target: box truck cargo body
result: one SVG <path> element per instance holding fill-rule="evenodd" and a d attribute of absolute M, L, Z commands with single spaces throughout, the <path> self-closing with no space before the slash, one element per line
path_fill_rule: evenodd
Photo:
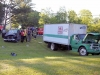
<path fill-rule="evenodd" d="M 70 45 L 70 36 L 72 36 L 74 34 L 86 34 L 87 27 L 86 26 L 86 25 L 72 24 L 52 24 L 48 25 L 44 25 L 44 35 L 43 40 L 45 41 L 57 43 L 66 45 Z"/>
<path fill-rule="evenodd" d="M 56 50 L 60 48 L 64 49 L 68 49 L 79 52 L 80 55 L 88 55 L 86 54 L 90 53 L 94 54 L 92 53 L 100 53 L 100 50 L 96 52 L 89 50 L 90 51 L 88 52 L 88 50 L 85 49 L 89 47 L 85 47 L 87 46 L 87 43 L 83 41 L 86 41 L 86 36 L 90 35 L 86 33 L 87 31 L 87 25 L 81 24 L 45 24 L 44 27 L 43 37 L 43 41 L 46 42 L 48 47 L 52 49 L 50 50 Z M 90 37 L 89 39 L 91 39 Z M 85 50 L 83 50 L 84 48 Z M 85 51 L 85 53 L 83 52 Z"/>

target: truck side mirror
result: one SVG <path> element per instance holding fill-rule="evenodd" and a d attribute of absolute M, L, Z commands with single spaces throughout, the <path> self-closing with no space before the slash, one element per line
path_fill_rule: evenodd
<path fill-rule="evenodd" d="M 80 41 L 77 35 L 75 38 L 76 41 Z"/>

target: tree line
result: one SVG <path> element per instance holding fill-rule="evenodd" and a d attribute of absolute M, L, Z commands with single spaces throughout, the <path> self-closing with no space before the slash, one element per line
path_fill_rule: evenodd
<path fill-rule="evenodd" d="M 22 25 L 24 27 L 28 26 L 32 26 L 43 27 L 44 24 L 48 24 L 63 23 L 73 23 L 82 24 L 86 24 L 88 28 L 88 32 L 100 32 L 100 17 L 99 15 L 94 17 L 94 15 L 92 15 L 91 11 L 90 11 L 86 9 L 79 10 L 81 11 L 77 14 L 74 10 L 68 10 L 67 12 L 65 7 L 60 7 L 58 11 L 56 12 L 58 13 L 54 13 L 52 9 L 51 8 L 43 9 L 42 8 L 41 12 L 39 12 L 35 10 L 34 11 L 35 4 L 32 3 L 32 0 L 10 0 L 8 4 L 6 4 L 5 5 L 4 0 L 0 0 L 0 23 L 5 19 L 5 15 L 4 12 L 5 12 L 4 8 L 5 8 L 7 13 L 7 11 L 11 13 L 6 15 L 6 16 L 9 15 L 11 16 L 8 16 L 8 21 L 10 18 L 11 23 L 10 21 L 12 27 L 16 27 L 16 28 L 20 25 Z"/>

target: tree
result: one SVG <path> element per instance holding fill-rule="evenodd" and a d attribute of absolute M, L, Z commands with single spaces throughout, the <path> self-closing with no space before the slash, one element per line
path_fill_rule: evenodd
<path fill-rule="evenodd" d="M 51 13 L 50 22 L 52 24 L 58 23 L 57 22 L 56 13 Z"/>
<path fill-rule="evenodd" d="M 100 16 L 99 17 L 95 17 L 93 20 L 93 23 L 96 24 L 100 21 Z"/>
<path fill-rule="evenodd" d="M 29 13 L 28 16 L 28 25 L 34 26 L 38 27 L 39 24 L 38 23 L 40 17 L 39 16 L 39 12 L 35 11 L 33 11 Z"/>
<path fill-rule="evenodd" d="M 4 14 L 4 6 L 0 1 L 0 25 L 3 20 Z"/>
<path fill-rule="evenodd" d="M 92 32 L 99 32 L 100 34 L 100 16 L 98 17 L 96 17 L 93 19 L 93 23 L 89 26 L 89 31 Z"/>
<path fill-rule="evenodd" d="M 75 11 L 74 10 L 70 10 L 69 9 L 68 14 L 69 23 L 79 23 L 79 20 L 77 15 Z"/>
<path fill-rule="evenodd" d="M 82 24 L 85 24 L 89 26 L 90 24 L 91 26 L 93 15 L 92 17 L 92 13 L 88 10 L 84 9 L 80 11 L 79 16 L 80 19 Z"/>
<path fill-rule="evenodd" d="M 59 10 L 56 15 L 57 21 L 57 23 L 66 23 L 67 13 L 65 7 L 60 7 Z"/>
<path fill-rule="evenodd" d="M 81 24 L 81 20 L 78 16 L 74 10 L 69 10 L 68 13 L 68 17 L 69 23 L 74 23 Z"/>
<path fill-rule="evenodd" d="M 84 9 L 80 11 L 79 15 L 80 21 L 81 19 L 81 24 L 86 24 L 88 28 L 88 32 L 90 32 L 91 25 L 93 20 L 92 13 L 88 10 Z"/>
<path fill-rule="evenodd" d="M 50 23 L 51 13 L 52 12 L 51 8 L 46 8 L 48 9 L 42 9 L 40 13 L 39 14 L 40 17 L 39 22 L 40 25 L 49 24 Z"/>
<path fill-rule="evenodd" d="M 15 7 L 14 7 L 12 12 L 14 16 L 12 16 L 16 19 L 14 20 L 12 19 L 13 22 L 16 22 L 22 25 L 23 26 L 27 26 L 28 24 L 28 15 L 32 10 L 31 6 L 32 6 L 31 0 L 16 0 L 14 3 Z"/>
<path fill-rule="evenodd" d="M 4 25 L 3 29 L 7 28 L 6 27 L 6 25 L 8 17 L 8 9 L 9 11 L 8 6 L 6 3 L 6 0 L 0 0 L 0 9 L 1 21 L 5 22 L 2 24 Z"/>

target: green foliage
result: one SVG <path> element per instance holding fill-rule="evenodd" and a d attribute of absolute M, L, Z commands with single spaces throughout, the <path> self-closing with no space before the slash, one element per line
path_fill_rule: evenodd
<path fill-rule="evenodd" d="M 94 18 L 93 22 L 94 21 L 91 25 L 92 26 L 88 26 L 91 28 L 89 28 L 91 32 L 99 32 L 100 34 L 100 17 L 98 17 Z"/>
<path fill-rule="evenodd" d="M 37 26 L 38 28 L 39 23 L 38 25 L 39 17 L 39 12 L 35 11 L 31 12 L 28 14 L 28 25 L 33 26 Z"/>
<path fill-rule="evenodd" d="M 31 0 L 11 0 L 12 4 L 16 7 L 13 8 L 22 8 L 26 7 L 24 8 L 29 7 L 31 7 L 35 4 L 31 3 L 33 1 Z"/>
<path fill-rule="evenodd" d="M 66 23 L 66 19 L 68 15 L 67 14 L 65 7 L 60 7 L 59 10 L 56 15 L 57 21 L 57 23 Z"/>
<path fill-rule="evenodd" d="M 31 11 L 30 2 L 32 0 L 24 0 L 26 1 L 22 0 L 19 0 L 15 1 L 16 6 L 14 7 L 12 12 L 14 16 L 12 16 L 16 19 L 11 21 L 15 22 L 16 21 L 18 23 L 22 25 L 27 26 L 28 24 L 28 15 Z"/>
<path fill-rule="evenodd" d="M 66 11 L 66 8 L 64 7 L 60 7 L 58 12 L 57 10 L 57 13 L 54 13 L 51 8 L 43 9 L 42 10 L 40 13 L 32 9 L 32 5 L 33 6 L 35 5 L 30 2 L 33 0 L 10 0 L 11 2 L 10 6 L 11 8 L 12 18 L 11 16 L 11 21 L 13 25 L 11 25 L 17 27 L 17 25 L 21 24 L 23 28 L 24 27 L 29 26 L 27 25 L 34 26 L 32 25 L 39 27 L 43 27 L 44 24 L 48 24 L 61 23 L 67 23 L 65 22 L 73 23 L 82 24 L 86 24 L 88 27 L 88 32 L 100 32 L 99 27 L 100 29 L 100 18 L 94 19 L 93 20 L 92 13 L 88 10 L 84 9 L 79 12 L 79 14 L 78 14 L 73 10 Z M 0 23 L 2 20 L 2 18 L 4 14 L 2 11 L 2 4 L 0 4 L 0 16 L 1 14 Z M 0 0 L 0 2 L 3 2 L 3 0 Z M 9 6 L 7 5 L 6 5 L 7 7 Z"/>
<path fill-rule="evenodd" d="M 12 23 L 11 26 L 11 28 L 18 28 L 19 26 L 19 24 L 17 23 Z"/>
<path fill-rule="evenodd" d="M 57 19 L 56 16 L 52 16 L 50 19 L 50 23 L 52 24 L 56 24 L 57 23 Z"/>
<path fill-rule="evenodd" d="M 49 24 L 50 23 L 50 19 L 51 15 L 50 9 L 45 9 L 47 10 L 43 9 L 42 10 L 39 14 L 40 17 L 39 22 L 40 25 Z"/>
<path fill-rule="evenodd" d="M 46 9 L 42 9 L 42 10 L 39 15 L 40 17 L 39 21 L 39 25 L 41 26 L 45 24 L 61 23 L 66 23 L 67 19 L 69 22 L 70 23 L 85 24 L 86 24 L 88 28 L 88 31 L 86 32 L 100 32 L 100 18 L 93 19 L 92 13 L 88 10 L 84 9 L 79 12 L 79 14 L 75 14 L 77 13 L 73 10 L 66 11 L 65 7 L 60 7 L 58 12 L 57 13 L 53 13 L 53 12 L 50 8 L 45 10 Z"/>
<path fill-rule="evenodd" d="M 88 10 L 84 9 L 82 10 L 81 10 L 79 14 L 80 15 L 79 19 L 80 18 L 82 24 L 85 24 L 89 26 L 90 25 L 91 25 L 93 17 L 92 18 L 92 13 Z"/>
<path fill-rule="evenodd" d="M 68 15 L 69 23 L 79 23 L 79 19 L 75 11 L 74 10 L 70 10 L 69 12 L 68 10 Z"/>

